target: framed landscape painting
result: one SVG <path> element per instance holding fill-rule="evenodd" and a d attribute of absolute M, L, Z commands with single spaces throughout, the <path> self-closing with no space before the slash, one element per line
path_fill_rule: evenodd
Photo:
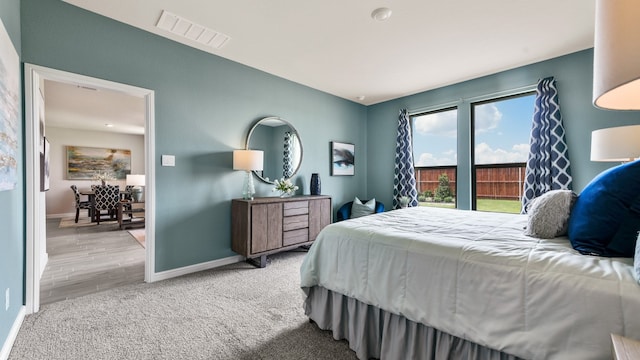
<path fill-rule="evenodd" d="M 16 187 L 18 171 L 17 164 L 19 131 L 21 124 L 21 111 L 20 72 L 19 57 L 0 19 L 0 191 L 11 190 Z"/>
<path fill-rule="evenodd" d="M 75 146 L 66 146 L 67 160 L 67 180 L 92 180 L 96 179 L 98 175 L 107 175 L 115 179 L 125 179 L 127 174 L 131 172 L 131 150 L 87 147 Z"/>
<path fill-rule="evenodd" d="M 355 164 L 354 160 L 355 146 L 354 144 L 332 141 L 331 144 L 332 161 L 331 164 L 331 176 L 355 175 Z"/>

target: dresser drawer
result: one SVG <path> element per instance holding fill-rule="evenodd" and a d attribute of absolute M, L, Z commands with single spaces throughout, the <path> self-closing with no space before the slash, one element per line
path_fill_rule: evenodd
<path fill-rule="evenodd" d="M 283 231 L 283 246 L 286 246 L 299 243 L 308 242 L 308 228 L 295 230 L 287 231 Z"/>
<path fill-rule="evenodd" d="M 305 228 L 308 228 L 309 225 L 308 214 L 303 215 L 289 216 L 283 218 L 283 230 L 286 231 Z"/>
<path fill-rule="evenodd" d="M 293 201 L 284 203 L 283 215 L 286 217 L 291 216 L 304 214 L 308 214 L 309 208 L 308 201 Z"/>

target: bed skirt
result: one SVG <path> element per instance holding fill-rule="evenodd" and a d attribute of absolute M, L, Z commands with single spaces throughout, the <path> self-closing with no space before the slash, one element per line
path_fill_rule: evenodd
<path fill-rule="evenodd" d="M 331 330 L 335 340 L 347 340 L 351 349 L 356 352 L 358 359 L 364 360 L 373 358 L 380 359 L 418 359 L 423 360 L 446 359 L 466 359 L 515 360 L 519 358 L 454 336 L 425 325 L 411 321 L 402 316 L 390 313 L 374 306 L 363 303 L 355 299 L 319 286 L 304 289 L 307 294 L 304 304 L 305 314 L 323 330 Z"/>

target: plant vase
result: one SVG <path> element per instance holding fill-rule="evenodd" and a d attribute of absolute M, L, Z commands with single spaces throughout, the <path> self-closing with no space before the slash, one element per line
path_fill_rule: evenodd
<path fill-rule="evenodd" d="M 311 177 L 310 190 L 310 194 L 313 195 L 320 195 L 321 193 L 321 183 L 320 178 L 318 173 L 313 173 Z"/>

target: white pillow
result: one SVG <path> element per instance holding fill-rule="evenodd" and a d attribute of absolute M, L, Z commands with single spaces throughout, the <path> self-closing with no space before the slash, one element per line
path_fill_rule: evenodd
<path fill-rule="evenodd" d="M 551 190 L 532 200 L 527 209 L 528 217 L 527 227 L 525 229 L 525 235 L 541 238 L 553 238 L 559 236 L 566 235 L 571 209 L 577 197 L 577 195 L 570 190 Z"/>
<path fill-rule="evenodd" d="M 375 205 L 376 203 L 375 198 L 372 199 L 363 204 L 359 198 L 355 196 L 351 209 L 351 214 L 350 218 L 357 218 L 363 216 L 369 215 L 374 213 L 375 209 Z"/>

